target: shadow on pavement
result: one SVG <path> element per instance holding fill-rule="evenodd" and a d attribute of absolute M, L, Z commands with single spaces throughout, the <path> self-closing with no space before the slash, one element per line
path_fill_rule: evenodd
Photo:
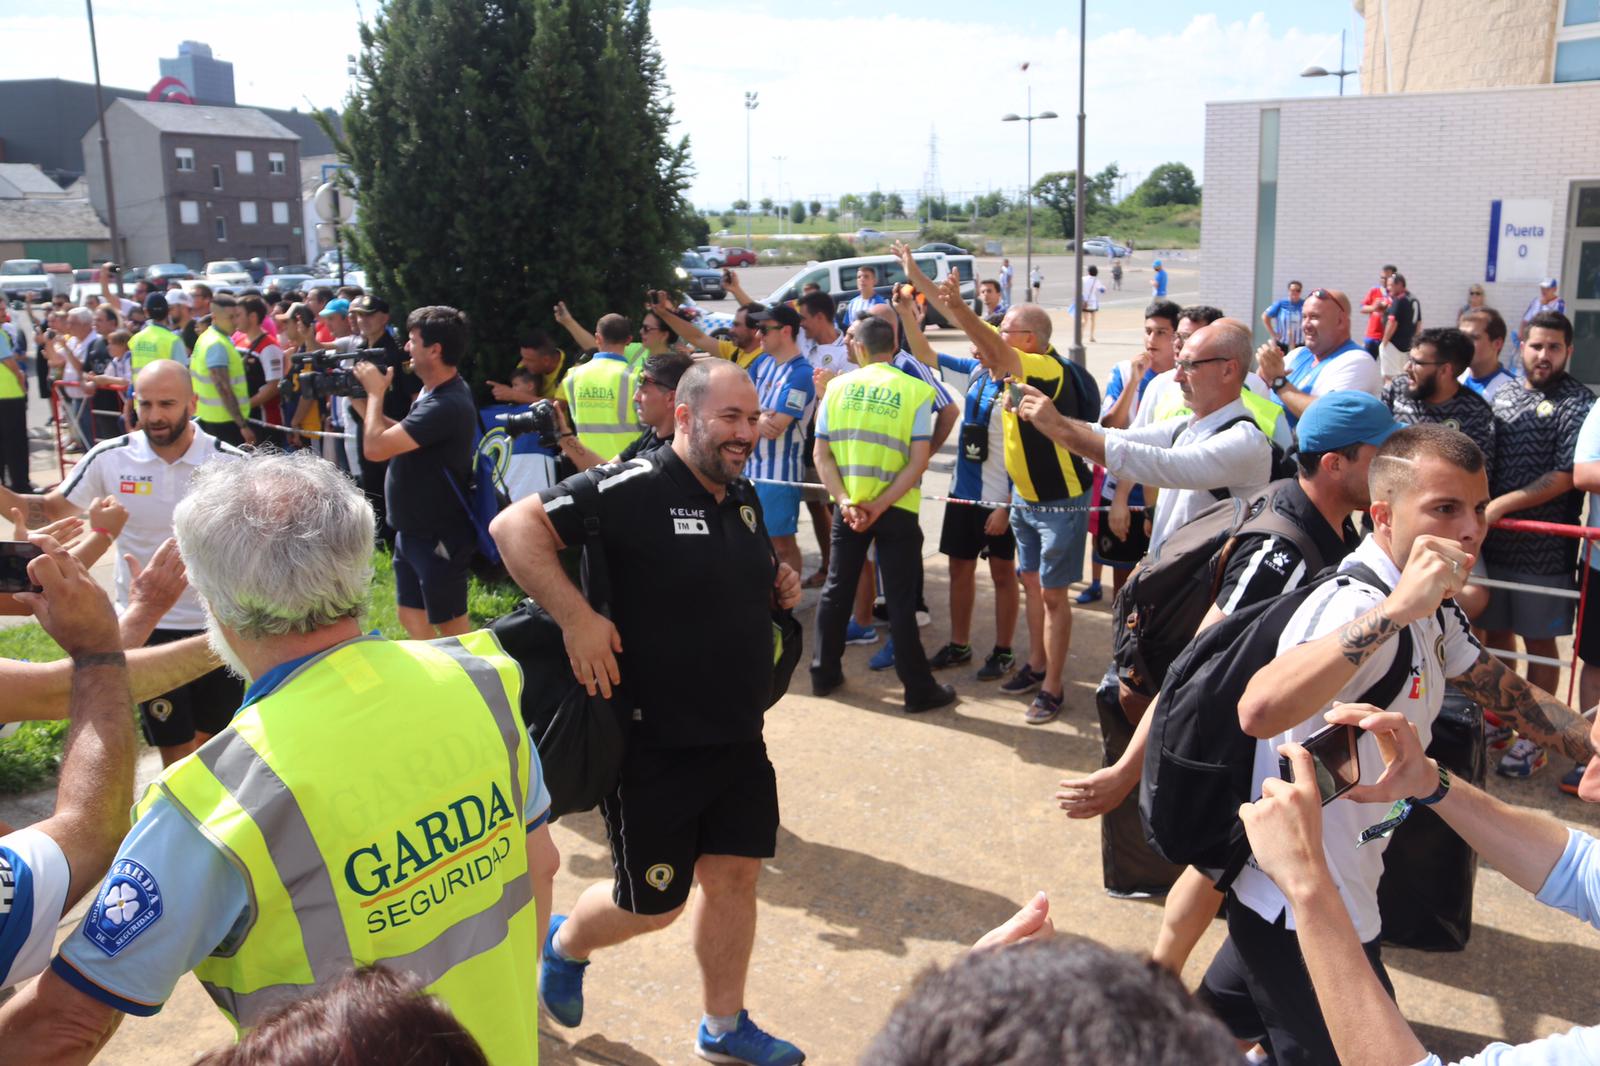
<path fill-rule="evenodd" d="M 546 1025 L 541 1025 L 539 1032 L 539 1061 L 550 1066 L 580 1066 L 584 1064 L 602 1064 L 606 1066 L 659 1066 L 659 1060 L 642 1053 L 627 1045 L 596 1035 L 586 1037 L 574 1044 L 570 1044 L 556 1031 Z"/>
<path fill-rule="evenodd" d="M 874 952 L 894 956 L 906 956 L 910 939 L 967 944 L 1016 913 L 1017 903 L 1001 895 L 922 873 L 906 866 L 857 851 L 806 840 L 780 826 L 775 857 L 765 863 L 757 891 L 760 901 L 770 906 L 798 910 L 835 928 L 818 938 L 840 950 Z M 560 824 L 602 847 L 607 846 L 603 823 L 595 811 L 562 819 Z M 570 874 L 606 881 L 613 875 L 609 861 L 582 855 L 564 856 Z"/>

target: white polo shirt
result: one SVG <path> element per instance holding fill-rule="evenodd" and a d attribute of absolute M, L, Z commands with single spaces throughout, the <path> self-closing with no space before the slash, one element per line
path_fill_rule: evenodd
<path fill-rule="evenodd" d="M 171 464 L 154 453 L 143 430 L 103 441 L 90 450 L 69 473 L 60 488 L 67 501 L 84 510 L 96 498 L 111 495 L 129 512 L 128 520 L 118 539 L 116 551 L 116 594 L 118 606 L 126 609 L 131 576 L 123 555 L 130 554 L 144 565 L 165 540 L 173 535 L 173 513 L 178 502 L 186 495 L 191 476 L 200 465 L 213 460 L 232 460 L 244 456 L 240 450 L 209 435 L 195 423 L 193 440 L 185 453 Z M 190 586 L 160 622 L 160 629 L 199 630 L 205 627 L 205 615 L 195 590 Z"/>
<path fill-rule="evenodd" d="M 1323 808 L 1323 847 L 1329 868 L 1362 943 L 1373 941 L 1382 932 L 1377 896 L 1387 838 L 1356 848 L 1358 834 L 1387 817 L 1390 804 L 1358 803 L 1340 797 Z M 1409 626 L 1412 639 L 1411 678 L 1385 710 L 1401 712 L 1416 726 L 1424 749 L 1431 742 L 1431 728 L 1441 708 L 1447 679 L 1468 673 L 1481 653 L 1463 613 L 1450 601 L 1442 609 L 1444 626 L 1433 612 Z M 1362 581 L 1330 582 L 1313 591 L 1290 620 L 1279 642 L 1280 654 L 1300 644 L 1337 631 L 1380 604 L 1386 594 Z M 1232 888 L 1239 900 L 1269 922 L 1284 914 L 1288 929 L 1296 926 L 1284 895 L 1251 859 Z M 1279 777 L 1278 745 L 1302 741 L 1325 725 L 1326 705 L 1298 725 L 1256 745 L 1251 798 L 1260 799 L 1263 780 Z M 1341 702 L 1356 700 L 1387 673 L 1397 652 L 1397 640 L 1391 637 L 1361 666 L 1335 697 Z M 1393 589 L 1401 572 L 1370 534 L 1339 566 L 1342 571 L 1362 562 Z M 1358 743 L 1362 784 L 1375 784 L 1385 767 L 1375 739 L 1366 733 Z"/>
<path fill-rule="evenodd" d="M 41 973 L 50 960 L 56 928 L 64 913 L 71 868 L 57 843 L 45 833 L 35 828 L 24 828 L 0 837 L 0 991 Z"/>

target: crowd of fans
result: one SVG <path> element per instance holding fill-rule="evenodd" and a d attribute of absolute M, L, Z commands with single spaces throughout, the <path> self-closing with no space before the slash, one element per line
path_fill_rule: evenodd
<path fill-rule="evenodd" d="M 930 278 L 896 245 L 906 282 L 885 290 L 866 266 L 848 304 L 815 290 L 777 307 L 752 301 L 726 271 L 739 310 L 720 337 L 665 292 L 585 327 L 560 303 L 553 315 L 572 343 L 530 332 L 508 381 L 485 384 L 497 406 L 477 405 L 460 370 L 469 350 L 467 318 L 450 307 L 415 308 L 399 329 L 386 299 L 353 286 L 214 294 L 206 285 L 124 291 L 110 267 L 85 306 L 23 304 L 30 329 L 0 321 L 0 456 L 7 489 L 64 540 L 77 509 L 72 492 L 38 495 L 28 475 L 25 389 L 60 386 L 59 431 L 86 467 L 101 441 L 167 429 L 154 405 L 172 387 L 220 452 L 311 452 L 356 480 L 392 553 L 402 624 L 418 640 L 467 635 L 467 568 L 492 545 L 535 545 L 552 560 L 547 575 L 505 562 L 524 589 L 558 594 L 556 551 L 585 535 L 573 485 L 582 471 L 606 491 L 683 460 L 704 486 L 723 486 L 772 565 L 774 605 L 820 587 L 810 659 L 812 694 L 825 698 L 846 684 L 845 646 L 879 644 L 868 665 L 899 675 L 906 713 L 931 713 L 958 700 L 936 674 L 978 662 L 977 561 L 986 559 L 995 597 L 991 644 L 973 676 L 1027 702 L 1022 721 L 1042 727 L 1063 713 L 1074 607 L 1103 599 L 1103 568 L 1119 604 L 1236 500 L 1279 525 L 1233 527 L 1192 636 L 1289 604 L 1264 665 L 1225 713 L 1253 746 L 1251 795 L 1238 817 L 1255 858 L 1240 871 L 1189 866 L 1172 887 L 1150 963 L 1050 935 L 1047 900 L 1035 899 L 963 961 L 921 979 L 872 1045 L 871 1061 L 906 1063 L 1112 1061 L 1422 1063 L 1431 1059 L 1396 1011 L 1378 947 L 1377 882 L 1387 836 L 1415 805 L 1429 805 L 1482 856 L 1540 899 L 1600 926 L 1600 853 L 1590 837 L 1489 797 L 1424 753 L 1448 684 L 1481 706 L 1498 773 L 1524 779 L 1560 758 L 1560 791 L 1600 803 L 1599 732 L 1557 697 L 1559 639 L 1573 635 L 1582 538 L 1556 532 L 1600 513 L 1600 407 L 1568 370 L 1574 335 L 1551 278 L 1512 330 L 1475 285 L 1453 325 L 1424 327 L 1421 304 L 1392 265 L 1357 305 L 1344 291 L 1290 282 L 1286 297 L 1246 319 L 1166 299 L 1167 274 L 1154 278 L 1139 351 L 1100 381 L 1056 351 L 1051 316 L 1035 303 L 1009 304 L 1010 267 L 963 299 L 959 278 Z M 427 1028 L 429 1061 L 489 1061 L 418 984 L 361 971 L 262 1021 L 249 1041 L 207 1062 L 290 1061 L 261 1050 L 295 1037 L 313 1062 L 329 1030 L 359 1030 L 378 1062 L 408 1025 Z M 668 924 L 687 898 L 689 876 L 661 863 L 630 873 L 618 791 L 606 809 L 618 880 L 571 916 L 538 914 L 545 958 L 539 992 L 557 1022 L 577 1024 L 589 951 Z M 1149 729 L 1180 695 L 1130 668 L 1119 649 L 1106 683 L 1136 730 L 1124 753 L 1093 775 L 1061 783 L 1060 806 L 1073 818 L 1109 815 L 1156 766 Z M 919 516 L 928 461 L 951 438 L 958 444 L 938 544 L 949 565 L 948 641 L 928 654 Z M 716 1061 L 796 1063 L 804 1054 L 757 1029 L 704 956 L 708 1004 L 698 1047 Z M 484 427 L 509 415 L 518 428 L 502 487 L 518 506 L 489 527 L 472 502 Z M 1329 722 L 1361 729 L 1359 784 L 1329 804 L 1305 745 Z M 591 690 L 617 682 L 618 627 L 584 616 L 585 636 L 567 635 L 575 678 Z M 755 872 L 715 865 L 715 839 L 683 844 L 703 886 L 720 900 L 754 898 Z M 1225 900 L 1229 934 L 1194 998 L 1173 979 Z M 1583 613 L 1579 709 L 1600 704 L 1600 612 Z M 1574 1030 L 1510 1061 L 1589 1062 L 1596 1030 Z M 940 352 L 922 325 L 932 307 L 966 340 L 962 353 Z M 69 594 L 76 570 L 51 551 L 52 582 L 34 603 Z M 706 508 L 674 511 L 674 535 L 707 534 Z M 821 566 L 804 575 L 801 512 L 815 530 Z M 0 1016 L 0 1035 L 42 1009 L 38 996 Z M 529 870 L 545 894 L 554 869 L 529 840 Z M 699 811 L 702 838 L 732 831 L 709 806 Z M 532 830 L 548 815 L 530 789 L 525 814 Z M 766 806 L 764 785 L 737 797 L 748 809 Z M 1091 276 L 1090 331 L 1106 288 Z M 689 801 L 687 788 L 658 796 L 662 810 Z M 1271 339 L 1251 348 L 1256 316 Z M 1410 686 L 1382 687 L 1405 665 Z"/>

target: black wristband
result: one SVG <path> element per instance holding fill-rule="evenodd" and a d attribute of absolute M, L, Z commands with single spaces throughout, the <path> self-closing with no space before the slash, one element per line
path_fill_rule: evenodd
<path fill-rule="evenodd" d="M 1449 790 L 1451 782 L 1449 771 L 1440 763 L 1438 769 L 1439 784 L 1436 790 L 1428 796 L 1423 798 L 1413 798 L 1413 802 L 1422 806 L 1431 806 L 1436 804 L 1445 797 Z"/>

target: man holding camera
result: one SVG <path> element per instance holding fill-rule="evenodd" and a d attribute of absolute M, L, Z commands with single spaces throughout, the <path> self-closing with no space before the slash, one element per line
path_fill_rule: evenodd
<path fill-rule="evenodd" d="M 382 402 L 382 414 L 389 423 L 405 420 L 417 394 L 417 378 L 405 370 L 406 356 L 399 343 L 388 329 L 390 309 L 385 299 L 367 294 L 350 301 L 335 299 L 325 305 L 324 314 L 336 308 L 342 313 L 347 309 L 357 331 L 348 351 L 365 350 L 362 357 L 381 373 L 387 372 L 390 380 Z M 395 527 L 386 512 L 387 460 L 374 460 L 364 445 L 359 452 L 360 481 L 374 508 L 379 536 L 393 547 Z M 365 442 L 366 436 L 362 426 L 366 405 L 358 397 L 348 402 L 354 431 Z"/>
<path fill-rule="evenodd" d="M 400 421 L 392 419 L 387 398 L 397 371 L 364 358 L 355 364 L 354 374 L 366 391 L 362 436 L 363 461 L 385 465 L 384 491 L 388 520 L 396 534 L 393 561 L 400 621 L 413 639 L 458 635 L 471 630 L 467 610 L 468 566 L 475 550 L 476 535 L 467 502 L 477 435 L 477 412 L 469 387 L 457 371 L 467 349 L 468 321 L 455 307 L 435 306 L 413 310 L 407 321 L 407 352 L 423 388 Z"/>

